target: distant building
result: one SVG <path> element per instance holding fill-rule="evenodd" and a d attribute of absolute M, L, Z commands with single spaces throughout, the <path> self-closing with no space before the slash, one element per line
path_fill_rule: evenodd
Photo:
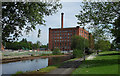
<path fill-rule="evenodd" d="M 49 49 L 52 50 L 55 48 L 58 48 L 63 51 L 66 50 L 64 51 L 71 50 L 71 44 L 72 36 L 76 35 L 81 36 L 86 39 L 88 40 L 91 39 L 89 38 L 93 36 L 90 34 L 89 36 L 89 32 L 84 29 L 85 28 L 80 28 L 79 26 L 71 28 L 63 28 L 63 14 L 65 13 L 61 13 L 61 18 L 62 16 L 61 21 L 61 28 L 57 28 L 53 29 L 54 28 L 49 28 Z"/>
<path fill-rule="evenodd" d="M 4 51 L 4 47 L 1 42 L 1 51 Z"/>

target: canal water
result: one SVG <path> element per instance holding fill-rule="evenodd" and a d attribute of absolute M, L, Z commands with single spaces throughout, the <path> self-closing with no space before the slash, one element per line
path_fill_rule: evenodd
<path fill-rule="evenodd" d="M 14 74 L 19 71 L 23 71 L 23 72 L 36 70 L 47 67 L 47 66 L 56 64 L 61 63 L 64 61 L 65 61 L 71 58 L 71 56 L 65 56 L 63 57 L 59 57 L 45 58 L 35 59 L 31 60 L 27 60 L 15 62 L 13 62 L 2 64 L 2 74 Z"/>

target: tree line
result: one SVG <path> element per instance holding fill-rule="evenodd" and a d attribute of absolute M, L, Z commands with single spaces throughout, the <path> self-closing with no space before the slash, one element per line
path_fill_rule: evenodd
<path fill-rule="evenodd" d="M 5 49 L 19 50 L 21 49 L 25 50 L 29 50 L 36 49 L 36 50 L 42 48 L 47 48 L 47 45 L 40 45 L 40 42 L 38 40 L 37 43 L 33 43 L 29 41 L 27 41 L 27 40 L 23 38 L 21 41 L 17 42 L 4 42 Z"/>
<path fill-rule="evenodd" d="M 57 1 L 55 2 L 48 3 L 44 2 L 3 2 L 2 5 L 2 35 L 3 45 L 5 41 L 6 43 L 6 48 L 12 48 L 17 49 L 17 48 L 21 49 L 22 48 L 35 49 L 38 47 L 37 44 L 33 44 L 26 42 L 15 42 L 16 41 L 17 41 L 19 37 L 21 37 L 23 33 L 22 34 L 23 29 L 27 35 L 30 31 L 35 30 L 37 25 L 45 25 L 46 20 L 45 22 L 44 18 L 45 16 L 49 16 L 55 14 L 58 10 L 62 8 L 62 4 Z M 81 7 L 79 14 L 75 15 L 78 20 L 77 24 L 78 23 L 81 26 L 87 26 L 89 30 L 93 31 L 91 32 L 94 37 L 95 44 L 95 48 L 93 49 L 100 50 L 107 50 L 111 47 L 112 48 L 120 48 L 120 9 L 120 3 L 118 2 L 83 2 L 83 5 L 79 6 Z M 80 44 L 78 44 L 82 46 L 75 45 L 77 46 L 73 47 L 74 49 L 76 48 L 82 50 L 84 50 L 80 48 L 84 46 Z M 107 39 L 109 38 L 114 39 L 111 46 L 109 39 Z M 38 31 L 38 38 L 40 35 L 40 28 Z M 80 43 L 78 38 L 78 42 L 74 42 L 77 44 Z M 31 24 L 29 25 L 25 24 L 27 23 Z M 13 42 L 11 41 L 15 41 Z M 12 45 L 13 44 L 15 45 Z M 9 47 L 10 46 L 12 47 Z"/>

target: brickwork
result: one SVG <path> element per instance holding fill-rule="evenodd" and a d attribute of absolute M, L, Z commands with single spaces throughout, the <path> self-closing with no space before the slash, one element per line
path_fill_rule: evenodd
<path fill-rule="evenodd" d="M 78 26 L 74 28 L 61 28 L 53 29 L 49 28 L 49 49 L 52 50 L 55 48 L 58 48 L 63 51 L 63 50 L 68 51 L 66 50 L 71 50 L 71 44 L 72 36 L 76 35 L 81 36 L 89 40 L 89 32 L 84 29 L 85 28 L 81 28 Z"/>
<path fill-rule="evenodd" d="M 80 28 L 79 26 L 72 28 L 63 28 L 63 17 L 64 13 L 61 13 L 61 28 L 53 29 L 49 28 L 49 50 L 53 50 L 54 48 L 58 48 L 63 51 L 71 50 L 71 44 L 72 36 L 77 35 L 77 36 L 81 36 L 86 39 L 89 40 L 90 44 L 90 47 L 94 48 L 94 45 L 92 35 L 89 35 L 89 32 L 84 29 L 85 28 Z"/>

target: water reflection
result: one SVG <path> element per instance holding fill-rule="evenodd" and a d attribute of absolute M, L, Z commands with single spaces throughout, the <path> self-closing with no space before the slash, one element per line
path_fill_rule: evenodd
<path fill-rule="evenodd" d="M 15 62 L 5 63 L 7 64 L 2 64 L 2 74 L 13 74 L 17 72 L 18 71 L 23 71 L 23 72 L 36 70 L 39 69 L 47 67 L 48 65 L 52 65 L 60 63 L 62 63 L 62 62 L 67 60 L 71 58 L 71 56 L 65 56 L 63 57 L 55 57 L 51 58 L 47 59 L 49 58 L 46 58 L 42 59 L 44 58 L 37 59 L 27 60 Z"/>
<path fill-rule="evenodd" d="M 17 72 L 18 71 L 25 71 L 23 72 L 27 71 L 31 71 L 39 69 L 44 68 L 48 66 L 48 58 L 44 58 L 46 59 L 35 59 L 31 61 L 32 60 L 21 61 L 17 62 L 13 62 L 5 64 L 2 64 L 2 74 L 13 74 Z"/>
<path fill-rule="evenodd" d="M 56 64 L 61 63 L 64 61 L 69 60 L 67 59 L 71 59 L 71 56 L 66 56 L 62 57 L 57 57 L 49 58 L 48 62 L 49 60 L 48 65 L 52 65 Z"/>

